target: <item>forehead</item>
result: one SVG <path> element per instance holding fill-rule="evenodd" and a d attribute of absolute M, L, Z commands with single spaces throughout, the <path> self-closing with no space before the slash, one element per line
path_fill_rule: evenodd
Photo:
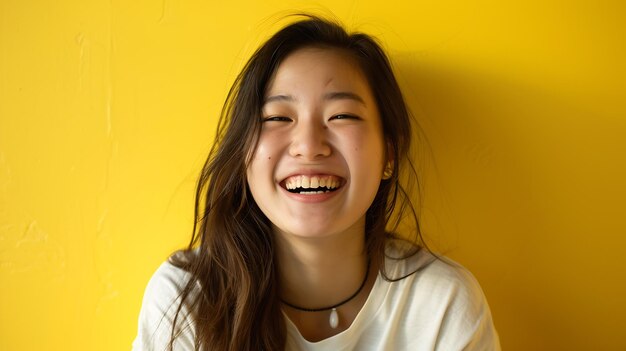
<path fill-rule="evenodd" d="M 266 90 L 266 97 L 273 94 L 290 92 L 313 93 L 320 91 L 328 92 L 333 90 L 346 91 L 370 95 L 370 87 L 357 59 L 347 52 L 340 49 L 307 47 L 295 51 L 287 56 L 278 67 Z"/>

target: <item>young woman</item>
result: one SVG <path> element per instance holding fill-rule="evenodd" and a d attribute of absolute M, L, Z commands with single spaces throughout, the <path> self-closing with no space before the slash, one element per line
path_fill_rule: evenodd
<path fill-rule="evenodd" d="M 400 172 L 414 172 L 407 157 L 412 133 L 409 114 L 385 53 L 372 38 L 364 34 L 349 34 L 337 24 L 312 16 L 283 28 L 257 50 L 234 83 L 222 113 L 216 142 L 202 171 L 196 195 L 196 226 L 189 248 L 175 254 L 157 270 L 147 286 L 139 319 L 139 331 L 133 347 L 138 350 L 499 350 L 499 342 L 485 298 L 476 280 L 461 266 L 430 253 L 421 242 L 415 212 L 401 182 Z M 417 238 L 405 241 L 393 231 L 407 214 L 415 220 Z"/>

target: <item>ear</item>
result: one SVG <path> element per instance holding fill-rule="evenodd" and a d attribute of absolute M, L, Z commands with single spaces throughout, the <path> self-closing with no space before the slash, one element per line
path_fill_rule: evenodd
<path fill-rule="evenodd" d="M 383 172 L 382 179 L 385 180 L 389 179 L 392 177 L 394 169 L 395 156 L 391 142 L 387 142 L 386 155 L 387 153 L 387 155 Z"/>

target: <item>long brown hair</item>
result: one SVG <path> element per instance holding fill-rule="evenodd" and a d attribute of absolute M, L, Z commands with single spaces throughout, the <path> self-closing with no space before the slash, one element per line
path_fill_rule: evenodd
<path fill-rule="evenodd" d="M 269 221 L 252 198 L 246 180 L 246 169 L 261 130 L 261 110 L 267 86 L 281 62 L 291 53 L 301 48 L 311 46 L 342 50 L 355 58 L 368 81 L 379 109 L 389 155 L 393 155 L 393 173 L 390 179 L 382 180 L 374 200 L 366 214 L 365 238 L 367 253 L 372 261 L 380 262 L 385 259 L 385 243 L 395 230 L 406 212 L 415 220 L 415 250 L 421 248 L 421 237 L 415 209 L 400 181 L 400 167 L 408 166 L 409 173 L 416 174 L 408 157 L 412 132 L 410 116 L 386 54 L 373 38 L 363 33 L 348 34 L 340 24 L 305 14 L 305 19 L 289 25 L 276 33 L 254 53 L 234 82 L 222 110 L 215 143 L 202 170 L 196 192 L 194 231 L 189 247 L 173 255 L 170 261 L 175 265 L 189 272 L 191 277 L 182 292 L 172 331 L 171 348 L 178 333 L 176 327 L 183 304 L 189 307 L 193 314 L 197 350 L 283 350 L 286 342 L 286 329 L 280 306 L 274 239 Z"/>

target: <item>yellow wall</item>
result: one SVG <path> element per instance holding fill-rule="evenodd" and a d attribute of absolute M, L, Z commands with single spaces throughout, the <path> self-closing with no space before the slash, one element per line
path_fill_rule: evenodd
<path fill-rule="evenodd" d="M 253 48 L 274 28 L 277 12 L 326 8 L 347 24 L 379 36 L 388 47 L 411 106 L 429 139 L 431 151 L 421 148 L 427 169 L 423 215 L 430 242 L 474 271 L 487 294 L 505 350 L 626 350 L 625 222 L 626 134 L 626 45 L 625 6 L 620 1 L 456 1 L 350 2 L 322 1 L 313 5 L 300 1 L 217 1 L 135 0 L 131 1 L 73 0 L 43 1 L 0 0 L 0 350 L 129 350 L 143 291 L 149 276 L 169 252 L 187 243 L 191 226 L 193 185 L 213 136 L 216 118 L 230 83 Z"/>

